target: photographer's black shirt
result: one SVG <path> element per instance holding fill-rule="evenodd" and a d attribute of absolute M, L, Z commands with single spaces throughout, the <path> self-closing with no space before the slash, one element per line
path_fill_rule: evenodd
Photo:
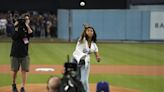
<path fill-rule="evenodd" d="M 29 42 L 26 42 L 29 41 L 30 37 L 34 36 L 33 35 L 31 32 L 29 35 L 27 31 L 26 33 L 26 31 L 22 29 L 22 30 L 15 31 L 13 35 L 12 36 L 12 41 L 13 39 L 12 44 L 10 56 L 16 57 L 19 58 L 23 57 L 28 56 L 28 48 Z M 26 39 L 27 41 L 23 40 Z"/>

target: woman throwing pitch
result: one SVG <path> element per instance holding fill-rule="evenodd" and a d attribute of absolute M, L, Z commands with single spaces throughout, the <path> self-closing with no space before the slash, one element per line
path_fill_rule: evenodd
<path fill-rule="evenodd" d="M 98 50 L 98 46 L 97 48 L 96 42 L 97 38 L 96 33 L 93 27 L 84 25 L 84 31 L 82 33 L 80 38 L 77 43 L 75 51 L 73 53 L 73 62 L 76 62 L 80 67 L 79 66 L 80 73 L 79 71 L 80 79 L 83 85 L 86 92 L 89 92 L 89 83 L 88 83 L 90 68 L 90 54 L 93 53 L 94 53 L 96 58 L 97 62 L 100 62 L 100 56 Z"/>

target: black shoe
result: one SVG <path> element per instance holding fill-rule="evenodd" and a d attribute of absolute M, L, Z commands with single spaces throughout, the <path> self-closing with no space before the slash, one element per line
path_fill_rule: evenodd
<path fill-rule="evenodd" d="M 25 92 L 25 90 L 23 86 L 20 90 L 20 92 Z"/>
<path fill-rule="evenodd" d="M 12 84 L 12 91 L 14 92 L 18 92 L 16 85 L 17 84 Z"/>

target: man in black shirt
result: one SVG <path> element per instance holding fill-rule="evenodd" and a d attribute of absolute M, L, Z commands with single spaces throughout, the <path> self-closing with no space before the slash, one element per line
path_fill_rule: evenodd
<path fill-rule="evenodd" d="M 26 81 L 26 72 L 30 71 L 29 70 L 29 61 L 28 48 L 30 37 L 34 36 L 33 35 L 32 32 L 33 34 L 32 30 L 29 25 L 30 21 L 29 17 L 30 16 L 26 15 L 22 18 L 18 19 L 18 21 L 16 21 L 14 25 L 15 25 L 15 31 L 12 36 L 12 44 L 10 56 L 11 58 L 11 69 L 13 72 L 13 81 L 12 88 L 13 92 L 18 92 L 16 85 L 16 80 L 17 72 L 18 72 L 20 67 L 21 67 L 22 77 L 22 86 L 20 90 L 20 92 L 25 92 L 25 89 L 24 89 Z"/>

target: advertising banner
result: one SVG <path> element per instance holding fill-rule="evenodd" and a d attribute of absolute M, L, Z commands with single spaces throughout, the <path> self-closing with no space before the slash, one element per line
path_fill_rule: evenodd
<path fill-rule="evenodd" d="M 150 23 L 150 39 L 153 40 L 164 40 L 164 11 L 159 11 L 157 12 L 156 10 L 155 12 L 151 12 Z"/>

